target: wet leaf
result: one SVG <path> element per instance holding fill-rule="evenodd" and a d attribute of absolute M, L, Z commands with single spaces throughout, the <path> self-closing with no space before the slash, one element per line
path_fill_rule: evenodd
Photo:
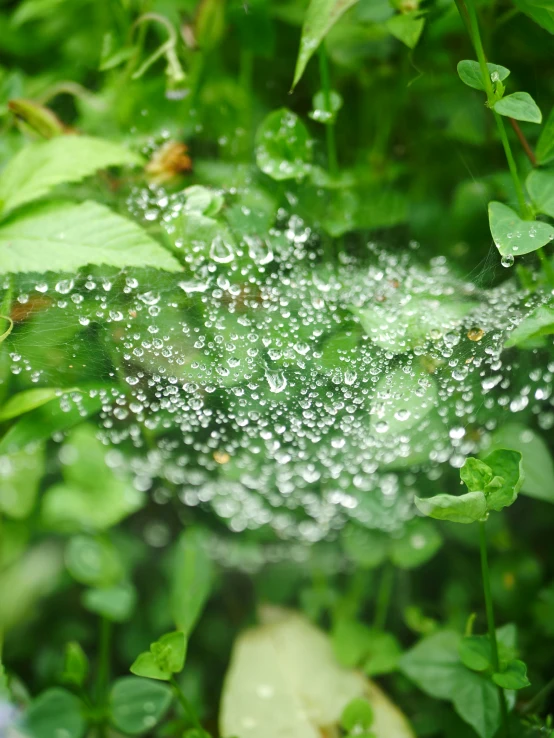
<path fill-rule="evenodd" d="M 554 227 L 544 222 L 522 220 L 513 209 L 499 202 L 489 202 L 489 222 L 492 235 L 500 254 L 504 256 L 520 256 L 537 250 L 554 239 Z"/>
<path fill-rule="evenodd" d="M 480 64 L 476 61 L 470 60 L 463 60 L 458 63 L 457 68 L 458 74 L 461 80 L 467 85 L 475 89 L 485 91 L 485 87 L 483 82 Z M 503 66 L 490 63 L 487 63 L 487 69 L 493 81 L 502 81 L 509 76 L 510 70 Z"/>
<path fill-rule="evenodd" d="M 298 116 L 286 108 L 282 108 L 269 114 L 260 125 L 256 134 L 256 162 L 263 173 L 276 180 L 300 179 L 308 175 L 312 154 L 311 144 L 308 131 Z"/>
<path fill-rule="evenodd" d="M 529 342 L 532 346 L 543 342 L 539 339 L 554 333 L 554 308 L 550 306 L 546 305 L 537 308 L 526 315 L 523 319 L 508 335 L 509 336 L 504 344 L 507 349 L 518 345 L 524 349 Z"/>
<path fill-rule="evenodd" d="M 120 268 L 132 266 L 149 266 L 170 271 L 179 271 L 181 267 L 174 257 L 135 223 L 113 212 L 103 205 L 90 201 L 78 204 L 68 203 L 52 203 L 28 208 L 17 217 L 13 217 L 0 226 L 0 273 L 39 272 L 71 272 L 90 264 L 115 266 Z"/>

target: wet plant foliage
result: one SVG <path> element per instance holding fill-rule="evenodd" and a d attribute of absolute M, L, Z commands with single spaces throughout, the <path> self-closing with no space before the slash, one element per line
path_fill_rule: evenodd
<path fill-rule="evenodd" d="M 0 7 L 0 732 L 2 738 L 116 738 L 133 735 L 196 738 L 553 738 L 554 646 L 554 466 L 551 455 L 554 420 L 554 111 L 554 7 L 549 0 L 9 0 Z"/>

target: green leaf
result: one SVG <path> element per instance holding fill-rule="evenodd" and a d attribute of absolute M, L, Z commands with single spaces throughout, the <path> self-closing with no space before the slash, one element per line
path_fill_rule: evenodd
<path fill-rule="evenodd" d="M 159 667 L 153 654 L 150 651 L 142 653 L 138 656 L 130 667 L 130 671 L 137 676 L 152 679 L 164 681 L 169 681 L 172 673 Z"/>
<path fill-rule="evenodd" d="M 79 391 L 78 388 L 68 389 L 65 390 L 56 388 L 37 388 L 24 391 L 16 394 L 8 399 L 6 403 L 0 408 L 0 423 L 26 413 L 45 404 L 51 400 L 61 396 L 64 392 L 75 391 Z"/>
<path fill-rule="evenodd" d="M 171 614 L 179 630 L 183 631 L 186 637 L 190 634 L 209 596 L 214 574 L 212 561 L 208 553 L 206 535 L 200 530 L 193 528 L 181 534 L 174 551 L 171 582 Z"/>
<path fill-rule="evenodd" d="M 513 118 L 517 120 L 540 124 L 542 121 L 542 113 L 533 99 L 527 92 L 517 92 L 504 97 L 494 103 L 493 108 L 500 115 Z"/>
<path fill-rule="evenodd" d="M 518 8 L 546 30 L 554 35 L 554 10 L 548 0 L 514 0 L 514 4 Z"/>
<path fill-rule="evenodd" d="M 527 676 L 527 668 L 525 663 L 519 660 L 512 660 L 507 665 L 505 669 L 501 672 L 496 672 L 491 676 L 495 684 L 504 689 L 517 690 L 525 688 L 531 684 Z"/>
<path fill-rule="evenodd" d="M 187 646 L 187 642 L 183 631 L 174 631 L 163 636 L 151 645 L 150 649 L 159 668 L 170 673 L 180 673 L 184 666 Z"/>
<path fill-rule="evenodd" d="M 538 170 L 536 169 L 531 171 L 526 181 L 527 190 L 538 212 L 554 217 L 554 170 Z"/>
<path fill-rule="evenodd" d="M 89 264 L 114 266 L 120 268 L 132 266 L 141 267 L 149 266 L 170 271 L 180 271 L 181 267 L 174 257 L 152 238 L 138 225 L 95 202 L 86 201 L 80 204 L 66 203 L 49 203 L 27 209 L 17 217 L 13 217 L 0 226 L 0 273 L 63 271 L 74 271 Z"/>
<path fill-rule="evenodd" d="M 360 698 L 356 698 L 348 703 L 344 709 L 341 716 L 341 727 L 348 732 L 352 731 L 358 734 L 362 731 L 370 728 L 374 721 L 374 714 L 370 704 L 367 700 Z"/>
<path fill-rule="evenodd" d="M 99 539 L 82 535 L 71 538 L 66 548 L 65 555 L 66 567 L 75 580 L 86 585 L 96 587 L 103 587 L 110 586 L 121 578 L 123 571 L 121 562 L 117 551 L 113 545 L 104 539 Z"/>
<path fill-rule="evenodd" d="M 425 515 L 436 519 L 465 524 L 472 523 L 482 519 L 486 513 L 487 509 L 487 504 L 484 492 L 476 491 L 457 496 L 445 494 L 440 494 L 430 498 L 423 498 L 415 497 L 414 500 L 417 508 Z"/>
<path fill-rule="evenodd" d="M 106 463 L 106 454 L 108 450 L 97 438 L 95 429 L 88 425 L 82 425 L 69 434 L 64 448 L 69 454 L 70 462 L 64 465 L 63 472 L 64 482 L 53 486 L 47 489 L 42 499 L 42 520 L 48 527 L 66 532 L 73 532 L 91 528 L 102 530 L 110 527 L 142 507 L 145 499 L 144 493 L 136 489 L 126 477 L 118 476 Z"/>
<path fill-rule="evenodd" d="M 538 164 L 541 165 L 548 163 L 554 159 L 554 109 L 553 107 L 540 135 L 536 147 L 535 152 Z"/>
<path fill-rule="evenodd" d="M 85 681 L 89 668 L 89 663 L 86 655 L 78 642 L 73 641 L 67 644 L 65 650 L 63 670 L 61 678 L 64 683 L 74 685 L 78 687 L 82 687 Z"/>
<path fill-rule="evenodd" d="M 458 63 L 457 68 L 458 74 L 463 83 L 474 89 L 485 91 L 485 87 L 482 76 L 480 64 L 476 61 L 470 60 L 463 60 Z M 487 68 L 492 82 L 502 81 L 509 76 L 510 70 L 503 66 L 490 63 L 487 63 Z"/>
<path fill-rule="evenodd" d="M 357 2 L 357 0 L 311 0 L 305 15 L 292 88 L 296 86 L 303 74 L 308 62 L 330 30 L 343 14 L 347 10 Z"/>
<path fill-rule="evenodd" d="M 459 643 L 459 653 L 462 663 L 469 669 L 480 672 L 491 668 L 493 659 L 491 643 L 488 635 L 478 636 L 464 636 Z"/>
<path fill-rule="evenodd" d="M 401 657 L 399 665 L 402 672 L 414 683 L 432 697 L 451 701 L 460 717 L 472 726 L 481 738 L 494 738 L 500 723 L 500 703 L 497 687 L 486 677 L 467 669 L 461 662 L 458 651 L 461 635 L 450 631 L 442 631 L 425 638 Z"/>
<path fill-rule="evenodd" d="M 527 346 L 534 348 L 537 344 L 541 345 L 545 343 L 540 340 L 544 337 L 554 333 L 554 308 L 549 306 L 541 306 L 530 312 L 508 335 L 509 336 L 504 345 L 507 349 L 518 345 L 524 348 Z"/>
<path fill-rule="evenodd" d="M 402 653 L 402 649 L 396 637 L 391 633 L 380 631 L 374 628 L 370 629 L 371 639 L 368 645 L 368 649 L 362 665 L 363 670 L 365 674 L 371 677 L 393 672 L 397 669 L 399 659 Z"/>
<path fill-rule="evenodd" d="M 82 710 L 82 703 L 76 696 L 61 688 L 53 688 L 47 690 L 32 701 L 23 718 L 23 726 L 25 734 L 31 738 L 49 738 L 62 735 L 66 738 L 81 738 L 85 733 L 86 725 Z"/>
<path fill-rule="evenodd" d="M 172 698 L 171 690 L 167 686 L 146 680 L 133 677 L 124 677 L 117 680 L 112 686 L 109 697 L 110 719 L 115 728 L 127 734 L 134 735 L 150 732 L 155 725 L 161 720 L 169 708 Z"/>
<path fill-rule="evenodd" d="M 371 647 L 372 635 L 371 629 L 367 626 L 360 622 L 351 618 L 341 617 L 336 620 L 332 633 L 332 642 L 335 655 L 338 661 L 342 666 L 352 668 L 360 666 L 368 655 Z"/>
<path fill-rule="evenodd" d="M 425 21 L 421 16 L 419 11 L 415 10 L 408 13 L 402 13 L 395 15 L 386 21 L 385 25 L 388 31 L 395 37 L 411 49 L 415 48 L 423 31 Z"/>
<path fill-rule="evenodd" d="M 129 583 L 126 582 L 112 587 L 86 590 L 82 598 L 83 606 L 89 611 L 97 614 L 111 621 L 120 623 L 129 620 L 134 611 L 137 600 L 137 594 L 135 588 Z"/>
<path fill-rule="evenodd" d="M 28 517 L 33 511 L 40 483 L 44 473 L 45 461 L 45 453 L 43 444 L 38 444 L 5 456 L 0 456 L 0 513 L 16 519 L 22 519 Z"/>
<path fill-rule="evenodd" d="M 186 197 L 184 209 L 184 213 L 194 213 L 210 217 L 214 217 L 220 211 L 224 203 L 223 195 L 209 188 L 199 185 L 194 185 L 183 190 Z"/>
<path fill-rule="evenodd" d="M 382 532 L 363 528 L 355 524 L 350 524 L 344 530 L 342 536 L 342 542 L 343 548 L 347 556 L 359 567 L 365 569 L 373 569 L 380 565 L 387 558 L 388 542 L 387 535 Z"/>
<path fill-rule="evenodd" d="M 492 479 L 494 475 L 491 468 L 483 462 L 473 457 L 468 457 L 460 470 L 460 477 L 467 487 L 470 492 L 479 491 L 483 491 L 487 485 Z"/>
<path fill-rule="evenodd" d="M 136 166 L 142 164 L 142 158 L 118 144 L 96 138 L 86 136 L 69 135 L 56 137 L 50 140 L 31 143 L 21 150 L 8 164 L 0 175 L 0 208 L 4 213 L 47 194 L 57 185 L 61 183 L 78 181 L 102 168 L 124 165 Z"/>
<path fill-rule="evenodd" d="M 416 518 L 406 524 L 401 536 L 397 538 L 393 537 L 390 543 L 390 560 L 398 567 L 404 569 L 411 569 L 422 565 L 433 557 L 438 551 L 442 545 L 442 539 L 435 525 L 428 520 Z"/>
<path fill-rule="evenodd" d="M 492 200 L 489 204 L 489 222 L 492 235 L 500 254 L 504 256 L 520 256 L 537 250 L 554 239 L 554 228 L 550 225 L 542 222 L 522 220 L 512 208 Z"/>
<path fill-rule="evenodd" d="M 492 436 L 489 451 L 499 448 L 512 448 L 522 453 L 522 465 L 524 473 L 524 478 L 521 493 L 533 498 L 554 503 L 554 464 L 548 446 L 540 435 L 531 429 L 517 423 L 509 423 L 497 429 Z"/>
<path fill-rule="evenodd" d="M 80 393 L 71 393 L 63 405 L 56 399 L 26 414 L 13 425 L 0 442 L 0 454 L 11 453 L 24 449 L 30 444 L 49 439 L 54 433 L 64 431 L 83 422 L 84 418 L 94 414 L 99 411 L 102 405 L 102 398 L 97 394 L 90 396 Z"/>
<path fill-rule="evenodd" d="M 493 487 L 492 482 L 485 490 L 487 509 L 498 511 L 510 505 L 515 501 L 524 481 L 524 474 L 522 466 L 522 454 L 517 451 L 506 449 L 497 449 L 487 456 L 485 461 L 493 471 L 494 479 L 499 480 Z"/>
<path fill-rule="evenodd" d="M 281 108 L 270 113 L 259 126 L 256 135 L 256 159 L 258 167 L 267 175 L 275 180 L 301 179 L 309 172 L 312 155 L 312 150 L 310 138 L 308 131 L 298 116 L 287 108 Z"/>

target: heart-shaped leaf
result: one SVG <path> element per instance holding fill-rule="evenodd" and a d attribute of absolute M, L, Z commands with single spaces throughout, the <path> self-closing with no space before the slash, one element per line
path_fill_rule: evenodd
<path fill-rule="evenodd" d="M 493 106 L 495 111 L 501 115 L 519 120 L 540 124 L 542 121 L 542 113 L 533 99 L 527 92 L 516 92 L 497 101 Z"/>
<path fill-rule="evenodd" d="M 524 220 L 511 208 L 499 202 L 493 201 L 489 203 L 489 224 L 494 241 L 501 255 L 506 256 L 517 256 L 532 252 L 540 248 L 554 239 L 554 226 L 541 222 Z"/>
<path fill-rule="evenodd" d="M 458 75 L 463 82 L 470 87 L 480 90 L 485 91 L 485 88 L 479 63 L 473 60 L 463 60 L 458 63 L 457 68 Z M 510 70 L 503 66 L 490 63 L 487 63 L 487 68 L 492 82 L 502 81 L 509 76 Z"/>

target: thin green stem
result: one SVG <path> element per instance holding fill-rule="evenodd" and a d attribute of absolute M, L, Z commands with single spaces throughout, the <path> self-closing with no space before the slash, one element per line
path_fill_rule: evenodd
<path fill-rule="evenodd" d="M 331 91 L 328 61 L 324 43 L 321 43 L 319 49 L 320 78 L 325 107 L 326 111 L 332 112 L 331 101 Z M 329 171 L 335 177 L 338 173 L 338 163 L 336 146 L 335 129 L 333 123 L 327 123 L 326 128 L 327 156 Z"/>
<path fill-rule="evenodd" d="M 100 620 L 99 647 L 99 658 L 96 688 L 96 698 L 99 705 L 103 704 L 105 697 L 109 680 L 110 664 L 111 622 L 103 616 Z"/>
<path fill-rule="evenodd" d="M 479 523 L 480 529 L 480 550 L 482 577 L 488 630 L 489 637 L 491 644 L 493 667 L 495 672 L 499 672 L 499 659 L 492 597 L 488 561 L 485 521 Z M 501 719 L 504 737 L 509 738 L 508 711 L 504 690 L 499 687 L 499 696 L 501 711 Z"/>
<path fill-rule="evenodd" d="M 377 594 L 374 622 L 374 628 L 377 630 L 384 630 L 386 625 L 387 616 L 393 589 L 395 572 L 393 567 L 390 563 L 386 563 L 383 568 Z"/>
<path fill-rule="evenodd" d="M 468 31 L 477 56 L 487 97 L 487 104 L 492 111 L 504 150 L 519 205 L 520 213 L 523 218 L 529 218 L 531 214 L 527 205 L 523 189 L 503 120 L 493 109 L 495 98 L 494 90 L 487 66 L 487 61 L 482 42 L 477 14 L 473 0 L 456 0 L 456 4 Z"/>
<path fill-rule="evenodd" d="M 201 724 L 197 716 L 195 711 L 181 689 L 173 674 L 169 680 L 175 695 L 177 699 L 183 708 L 188 719 L 193 723 L 194 727 L 202 733 L 204 732 Z"/>

